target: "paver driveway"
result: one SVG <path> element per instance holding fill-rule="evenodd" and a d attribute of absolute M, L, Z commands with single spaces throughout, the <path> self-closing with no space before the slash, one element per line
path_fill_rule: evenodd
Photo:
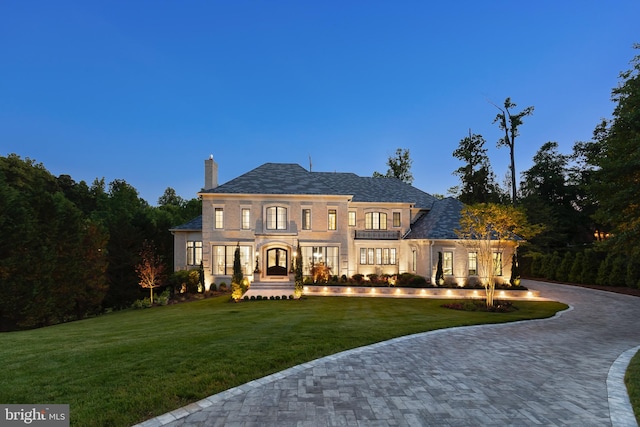
<path fill-rule="evenodd" d="M 345 352 L 298 366 L 210 397 L 197 403 L 145 422 L 142 426 L 326 426 L 354 425 L 371 426 L 479 426 L 489 425 L 586 426 L 635 425 L 620 377 L 634 348 L 640 345 L 640 298 L 574 287 L 525 281 L 524 285 L 541 291 L 542 296 L 570 304 L 572 308 L 551 319 L 507 324 L 468 327 L 437 331 L 405 337 Z M 610 376 L 610 369 L 623 352 L 627 355 L 611 371 L 619 377 Z"/>

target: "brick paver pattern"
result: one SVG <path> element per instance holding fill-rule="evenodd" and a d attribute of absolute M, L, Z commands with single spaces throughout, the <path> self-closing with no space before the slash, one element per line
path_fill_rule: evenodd
<path fill-rule="evenodd" d="M 345 352 L 301 365 L 210 397 L 194 404 L 142 423 L 143 427 L 214 426 L 559 426 L 636 426 L 621 379 L 607 382 L 610 369 L 618 357 L 627 352 L 626 362 L 618 369 L 620 378 L 632 354 L 627 351 L 640 345 L 640 298 L 575 287 L 524 281 L 525 286 L 542 291 L 541 296 L 571 304 L 571 308 L 551 319 L 448 329 L 409 336 Z"/>

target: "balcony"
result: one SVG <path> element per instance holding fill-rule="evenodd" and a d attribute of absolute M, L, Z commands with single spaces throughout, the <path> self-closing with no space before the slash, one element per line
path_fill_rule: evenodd
<path fill-rule="evenodd" d="M 355 230 L 354 238 L 361 240 L 400 240 L 400 231 L 376 230 Z"/>

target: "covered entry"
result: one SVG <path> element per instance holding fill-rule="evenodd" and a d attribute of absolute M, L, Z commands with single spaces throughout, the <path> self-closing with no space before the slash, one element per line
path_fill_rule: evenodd
<path fill-rule="evenodd" d="M 267 265 L 266 272 L 267 276 L 286 276 L 288 273 L 288 251 L 283 248 L 271 248 L 266 251 L 266 257 Z"/>

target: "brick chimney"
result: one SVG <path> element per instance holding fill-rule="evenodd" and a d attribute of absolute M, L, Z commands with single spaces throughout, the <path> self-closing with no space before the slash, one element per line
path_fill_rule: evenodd
<path fill-rule="evenodd" d="M 205 180 L 204 191 L 216 188 L 218 185 L 218 167 L 217 163 L 213 160 L 213 155 L 210 155 L 209 159 L 205 159 Z"/>

